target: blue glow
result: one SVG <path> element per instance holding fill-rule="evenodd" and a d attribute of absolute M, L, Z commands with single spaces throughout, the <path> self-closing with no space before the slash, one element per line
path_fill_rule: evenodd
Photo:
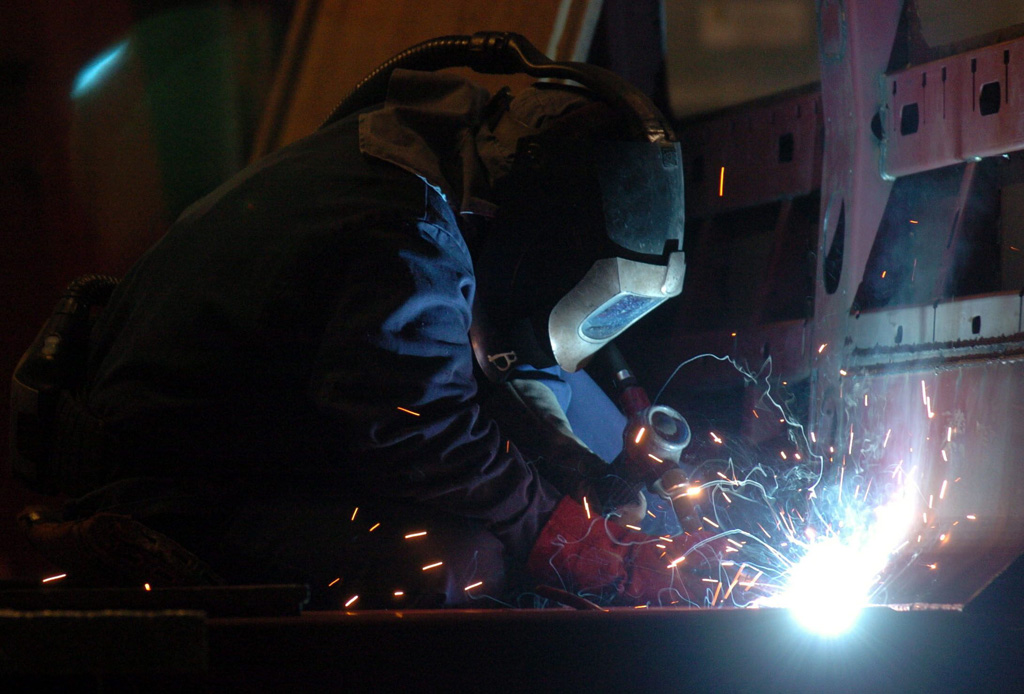
<path fill-rule="evenodd" d="M 83 68 L 76 77 L 71 94 L 73 98 L 79 97 L 107 75 L 118 63 L 126 51 L 129 42 L 125 40 L 103 53 Z"/>

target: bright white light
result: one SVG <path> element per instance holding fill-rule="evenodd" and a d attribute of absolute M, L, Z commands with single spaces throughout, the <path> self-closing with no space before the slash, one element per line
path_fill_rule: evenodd
<path fill-rule="evenodd" d="M 862 563 L 856 551 L 834 538 L 812 546 L 802 561 L 794 567 L 790 575 L 783 604 L 789 607 L 796 620 L 806 629 L 824 636 L 838 636 L 852 628 L 867 600 L 867 586 L 862 583 Z"/>
<path fill-rule="evenodd" d="M 868 602 L 878 576 L 885 568 L 893 552 L 905 545 L 916 509 L 914 498 L 905 487 L 887 503 L 871 509 L 857 509 L 853 503 L 845 508 L 846 521 L 838 525 L 858 529 L 844 537 L 832 536 L 810 543 L 803 558 L 791 568 L 784 593 L 773 604 L 789 608 L 798 622 L 807 629 L 822 636 L 837 636 L 853 628 L 862 609 Z"/>

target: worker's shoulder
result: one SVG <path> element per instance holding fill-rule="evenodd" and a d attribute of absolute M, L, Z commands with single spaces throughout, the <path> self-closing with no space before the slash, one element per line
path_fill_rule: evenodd
<path fill-rule="evenodd" d="M 290 144 L 250 165 L 185 211 L 176 226 L 228 227 L 243 226 L 252 231 L 261 228 L 281 230 L 296 227 L 309 230 L 344 227 L 362 220 L 384 219 L 413 221 L 438 218 L 432 200 L 437 194 L 420 178 L 394 165 L 360 152 L 356 132 L 347 119 Z"/>

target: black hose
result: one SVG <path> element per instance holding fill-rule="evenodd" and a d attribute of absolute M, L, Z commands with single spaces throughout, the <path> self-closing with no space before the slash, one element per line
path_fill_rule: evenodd
<path fill-rule="evenodd" d="M 351 114 L 385 100 L 389 79 L 396 68 L 433 71 L 459 65 L 465 66 L 471 37 L 455 35 L 427 40 L 399 53 L 376 68 L 356 85 L 356 86 L 335 108 L 320 127 L 325 127 Z"/>
<path fill-rule="evenodd" d="M 72 299 L 87 306 L 105 305 L 119 282 L 117 278 L 108 275 L 96 274 L 87 274 L 77 278 L 70 283 L 63 294 L 63 299 Z"/>
<path fill-rule="evenodd" d="M 675 136 L 669 123 L 646 95 L 621 77 L 603 68 L 579 62 L 553 62 L 521 35 L 507 32 L 479 32 L 471 36 L 447 36 L 425 41 L 398 54 L 374 70 L 334 109 L 321 128 L 364 108 L 384 101 L 390 76 L 397 68 L 431 71 L 454 67 L 467 67 L 484 74 L 510 74 L 523 73 L 539 79 L 564 79 L 576 82 L 593 91 L 599 98 L 631 115 L 637 127 L 637 135 L 651 142 L 674 141 Z"/>

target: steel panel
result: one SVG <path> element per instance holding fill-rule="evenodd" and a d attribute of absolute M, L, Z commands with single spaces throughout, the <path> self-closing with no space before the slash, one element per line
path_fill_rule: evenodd
<path fill-rule="evenodd" d="M 866 311 L 859 314 L 853 323 L 853 344 L 856 349 L 866 350 L 887 347 L 919 345 L 933 341 L 935 308 L 931 306 L 915 306 L 888 310 Z"/>
<path fill-rule="evenodd" d="M 884 176 L 891 179 L 958 163 L 980 157 L 994 156 L 1024 148 L 1024 38 L 997 44 L 910 68 L 885 76 L 882 110 L 885 134 L 882 146 L 882 171 Z"/>
<path fill-rule="evenodd" d="M 948 342 L 964 342 L 989 338 L 1008 337 L 1021 332 L 1021 295 L 1017 292 L 1012 293 L 968 298 L 940 304 L 936 308 L 934 341 L 939 343 Z"/>
<path fill-rule="evenodd" d="M 754 105 L 729 110 L 718 117 L 693 123 L 681 129 L 680 137 L 684 150 L 684 168 L 687 172 L 687 194 L 688 214 L 697 217 L 807 194 L 820 187 L 822 134 L 821 97 L 817 92 L 786 97 L 768 105 Z"/>

